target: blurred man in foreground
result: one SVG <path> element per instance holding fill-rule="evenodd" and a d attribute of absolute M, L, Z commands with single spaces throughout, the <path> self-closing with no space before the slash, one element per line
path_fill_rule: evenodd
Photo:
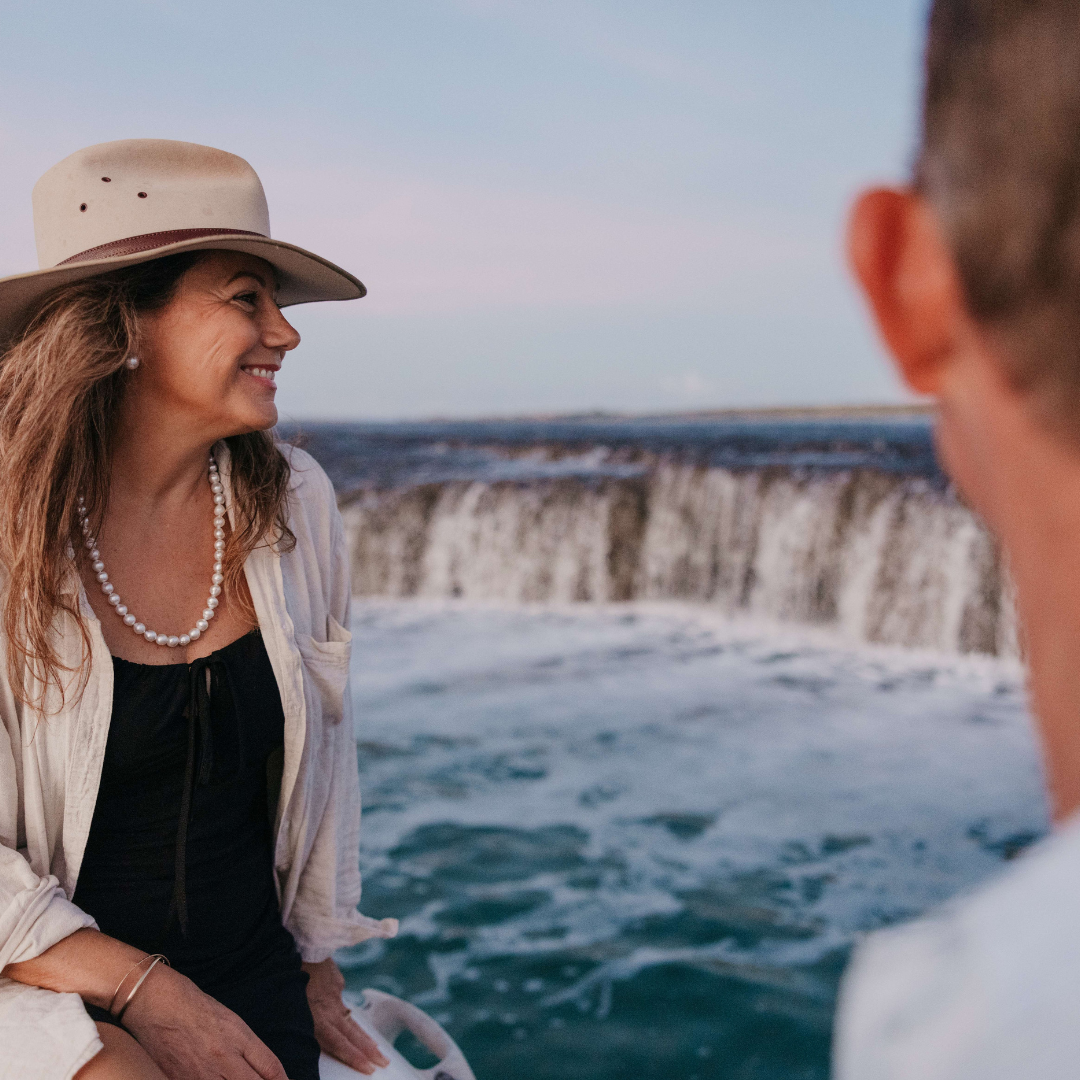
<path fill-rule="evenodd" d="M 935 0 L 930 18 L 922 145 L 911 189 L 867 191 L 853 209 L 849 240 L 852 263 L 907 386 L 938 401 L 937 440 L 942 463 L 962 494 L 1000 539 L 1016 588 L 1033 707 L 1041 740 L 1056 833 L 987 887 L 914 924 L 872 935 L 857 952 L 842 989 L 835 1057 L 836 1080 L 1059 1080 L 1080 1075 L 1080 635 L 1080 2 L 1076 0 Z"/>

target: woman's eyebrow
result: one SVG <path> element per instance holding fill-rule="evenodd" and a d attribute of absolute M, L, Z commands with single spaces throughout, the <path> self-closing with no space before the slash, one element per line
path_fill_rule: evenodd
<path fill-rule="evenodd" d="M 226 284 L 229 285 L 241 278 L 248 277 L 255 280 L 265 289 L 267 285 L 263 278 L 257 273 L 250 271 L 240 271 L 233 275 Z"/>

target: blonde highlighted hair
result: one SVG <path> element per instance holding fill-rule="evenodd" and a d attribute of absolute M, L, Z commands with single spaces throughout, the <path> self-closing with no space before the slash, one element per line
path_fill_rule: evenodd
<path fill-rule="evenodd" d="M 83 663 L 74 673 L 85 677 L 89 659 L 90 635 L 79 609 L 77 558 L 83 547 L 77 500 L 83 495 L 91 522 L 99 526 L 108 504 L 111 453 L 118 409 L 130 372 L 125 362 L 137 349 L 139 315 L 168 305 L 181 278 L 204 254 L 185 252 L 63 287 L 44 300 L 0 357 L 0 558 L 7 580 L 0 607 L 0 630 L 5 638 L 9 681 L 18 700 L 36 707 L 52 685 L 65 697 L 65 674 L 73 671 L 60 660 L 53 638 L 58 620 L 73 619 L 83 636 Z M 287 549 L 295 542 L 287 522 L 288 463 L 269 431 L 229 436 L 234 528 L 227 539 L 222 571 L 233 596 L 248 595 L 239 587 L 247 555 L 263 541 Z M 85 682 L 78 678 L 77 694 Z"/>

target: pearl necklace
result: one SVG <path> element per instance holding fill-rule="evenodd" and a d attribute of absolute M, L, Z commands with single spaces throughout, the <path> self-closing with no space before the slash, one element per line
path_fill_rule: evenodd
<path fill-rule="evenodd" d="M 214 560 L 210 593 L 201 617 L 189 632 L 177 636 L 160 633 L 146 627 L 124 604 L 109 579 L 87 516 L 84 497 L 78 498 L 78 514 L 96 578 L 114 611 L 135 634 L 144 637 L 147 642 L 169 647 L 187 646 L 206 632 L 218 606 L 223 584 L 222 559 L 225 543 L 224 521 L 226 513 L 224 493 L 215 460 L 211 454 L 209 461 L 209 478 L 214 504 Z"/>

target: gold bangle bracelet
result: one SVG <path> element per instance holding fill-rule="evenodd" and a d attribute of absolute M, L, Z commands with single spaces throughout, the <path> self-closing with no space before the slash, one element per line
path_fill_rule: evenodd
<path fill-rule="evenodd" d="M 110 1015 L 114 1015 L 113 1010 L 113 1006 L 117 997 L 130 975 L 138 968 L 151 958 L 153 954 L 147 954 L 129 968 L 118 984 L 116 989 L 110 999 L 107 1008 Z"/>
<path fill-rule="evenodd" d="M 152 961 L 145 971 L 135 984 L 115 1017 L 117 1024 L 122 1023 L 123 1016 L 136 994 L 157 964 L 162 962 L 169 966 L 169 961 L 163 954 L 151 954 Z"/>

